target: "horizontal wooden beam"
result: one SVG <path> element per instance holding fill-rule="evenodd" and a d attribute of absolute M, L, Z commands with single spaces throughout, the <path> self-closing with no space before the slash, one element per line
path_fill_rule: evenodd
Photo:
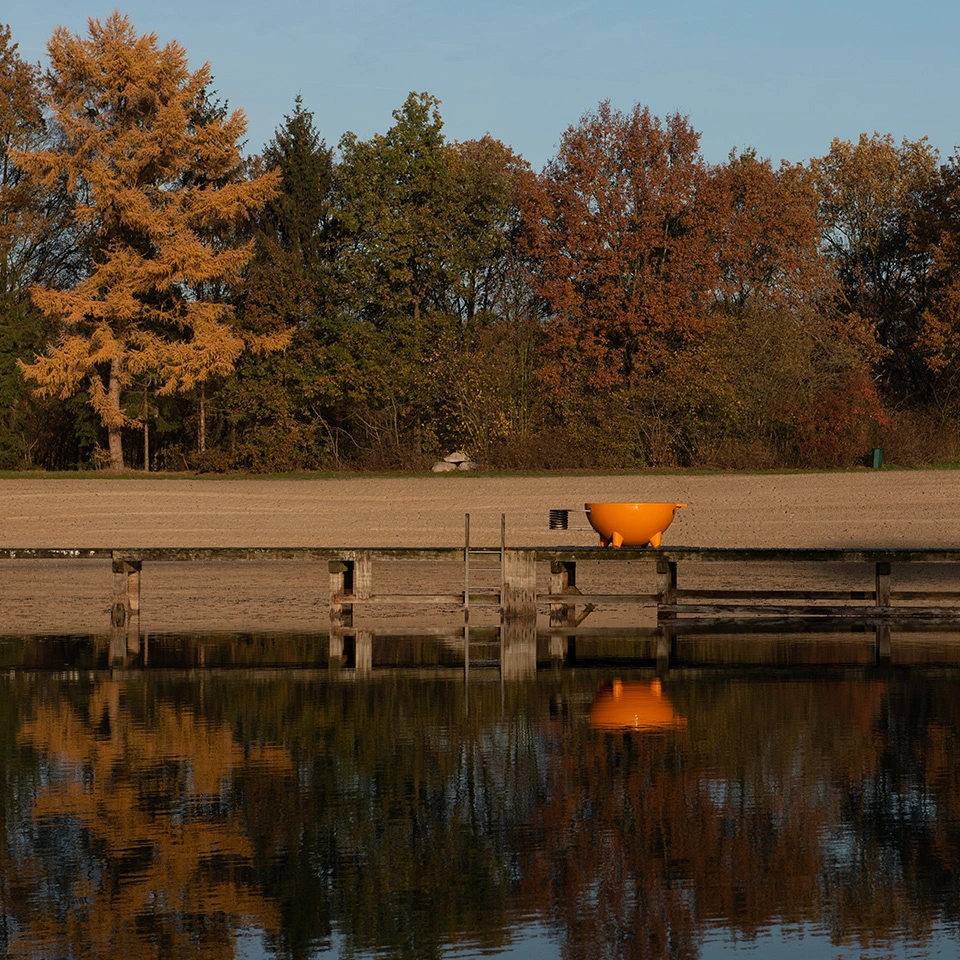
<path fill-rule="evenodd" d="M 461 605 L 463 601 L 463 594 L 445 594 L 439 595 L 417 594 L 387 594 L 363 596 L 358 596 L 349 593 L 331 594 L 331 600 L 336 603 L 342 603 L 355 605 L 405 603 L 425 605 Z"/>
<path fill-rule="evenodd" d="M 616 549 L 596 547 L 532 547 L 536 552 L 538 560 L 563 562 L 582 561 L 615 562 L 654 561 L 727 563 L 879 563 L 960 563 L 960 548 L 782 548 L 696 547 L 628 548 Z"/>
<path fill-rule="evenodd" d="M 678 599 L 717 600 L 808 600 L 812 601 L 841 600 L 873 601 L 876 597 L 875 591 L 827 590 L 812 589 L 806 590 L 769 590 L 759 589 L 755 590 L 699 589 L 677 589 L 673 595 Z"/>
<path fill-rule="evenodd" d="M 625 548 L 618 550 L 599 547 L 554 547 L 532 546 L 515 548 L 520 553 L 533 552 L 537 561 L 565 562 L 580 561 L 624 562 L 651 561 L 770 564 L 775 563 L 960 563 L 960 549 L 918 548 L 733 548 L 711 547 Z M 404 561 L 463 561 L 464 547 L 312 547 L 302 546 L 268 547 L 6 547 L 0 548 L 0 560 L 47 559 L 113 559 L 178 562 L 204 560 L 351 560 L 361 555 L 371 560 Z"/>
<path fill-rule="evenodd" d="M 827 617 L 841 619 L 855 618 L 865 620 L 878 619 L 904 619 L 928 617 L 936 617 L 960 622 L 960 608 L 952 607 L 888 606 L 840 605 L 830 606 L 826 605 L 716 604 L 675 603 L 659 605 L 658 612 L 680 615 L 686 614 L 715 617 L 730 616 L 789 616 L 801 618 Z"/>
<path fill-rule="evenodd" d="M 0 548 L 0 560 L 50 559 L 65 560 L 110 559 L 145 562 L 250 561 L 298 560 L 303 561 L 334 561 L 355 560 L 359 555 L 369 560 L 404 561 L 463 561 L 463 548 L 449 547 L 423 548 L 382 548 L 276 547 L 140 547 L 96 548 L 10 548 Z"/>
<path fill-rule="evenodd" d="M 107 548 L 0 548 L 0 560 L 111 560 L 114 556 L 114 550 Z"/>
<path fill-rule="evenodd" d="M 656 603 L 658 599 L 658 594 L 647 594 L 633 593 L 629 594 L 563 593 L 542 593 L 537 596 L 537 604 L 563 604 L 571 606 L 582 605 L 586 603 L 610 603 L 623 604 L 636 603 L 649 604 Z"/>

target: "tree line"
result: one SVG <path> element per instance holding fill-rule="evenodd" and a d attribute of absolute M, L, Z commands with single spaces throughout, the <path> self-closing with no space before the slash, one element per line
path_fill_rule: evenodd
<path fill-rule="evenodd" d="M 623 112 L 604 102 L 562 133 L 556 155 L 539 172 L 494 136 L 460 143 L 446 139 L 437 98 L 411 92 L 385 132 L 364 141 L 349 132 L 331 149 L 299 96 L 259 155 L 244 156 L 245 115 L 220 100 L 208 65 L 191 72 L 184 48 L 138 32 L 119 12 L 79 36 L 58 27 L 49 42 L 47 67 L 25 63 L 7 27 L 0 35 L 0 468 L 202 470 L 417 469 L 456 447 L 490 468 L 568 468 L 850 466 L 879 445 L 902 464 L 954 459 L 960 448 L 960 157 L 943 161 L 930 143 L 877 134 L 832 143 L 825 157 L 777 166 L 746 148 L 716 166 L 701 157 L 698 133 L 683 114 L 658 118 L 640 104 Z"/>

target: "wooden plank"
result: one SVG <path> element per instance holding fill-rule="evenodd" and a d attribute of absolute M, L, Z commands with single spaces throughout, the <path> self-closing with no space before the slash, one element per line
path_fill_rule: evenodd
<path fill-rule="evenodd" d="M 570 626 L 558 626 L 545 628 L 538 627 L 538 636 L 566 636 L 601 639 L 644 640 L 659 637 L 662 633 L 662 629 L 658 627 L 592 627 Z M 681 628 L 685 625 L 685 621 L 676 621 L 676 627 Z M 674 623 L 669 629 L 674 630 Z"/>
<path fill-rule="evenodd" d="M 891 591 L 891 599 L 893 603 L 904 601 L 926 600 L 933 601 L 941 600 L 946 601 L 954 601 L 960 603 L 960 591 L 914 591 Z"/>
<path fill-rule="evenodd" d="M 461 605 L 463 601 L 463 594 L 443 594 L 439 595 L 427 594 L 387 594 L 360 596 L 350 593 L 337 593 L 330 598 L 336 603 L 348 603 L 354 606 L 370 604 L 374 605 L 395 603 L 402 604 L 406 603 L 423 605 L 432 604 L 445 604 Z"/>
<path fill-rule="evenodd" d="M 875 591 L 807 590 L 759 590 L 689 589 L 676 591 L 675 595 L 677 599 L 732 600 L 740 599 L 747 600 L 756 599 L 771 600 L 775 599 L 816 600 L 875 600 Z"/>
<path fill-rule="evenodd" d="M 943 549 L 938 548 L 759 548 L 691 547 L 631 548 L 614 549 L 598 547 L 535 547 L 537 559 L 542 561 L 561 560 L 569 561 L 586 560 L 609 562 L 660 561 L 727 563 L 869 563 L 883 562 L 896 563 L 960 563 L 960 548 Z"/>
<path fill-rule="evenodd" d="M 134 548 L 128 547 L 106 551 L 106 555 L 152 562 L 257 561 L 279 561 L 283 560 L 304 561 L 354 561 L 360 556 L 372 562 L 380 560 L 397 561 L 462 561 L 464 549 L 453 547 L 423 548 L 378 548 L 276 547 L 162 547 Z"/>
<path fill-rule="evenodd" d="M 354 563 L 352 590 L 354 601 L 368 597 L 373 594 L 373 558 L 368 551 L 357 551 Z"/>
<path fill-rule="evenodd" d="M 690 547 L 605 549 L 600 547 L 522 547 L 515 550 L 534 552 L 537 561 L 575 562 L 581 560 L 613 562 L 658 561 L 696 562 L 807 563 L 960 563 L 960 549 L 918 548 L 742 548 Z M 8 547 L 0 548 L 0 559 L 108 559 L 114 554 L 125 558 L 155 561 L 309 559 L 352 559 L 361 551 L 375 560 L 463 560 L 463 547 L 317 547 L 297 546 L 275 547 L 197 547 L 138 547 L 90 548 L 62 547 L 54 548 Z"/>
<path fill-rule="evenodd" d="M 885 607 L 852 605 L 848 606 L 785 605 L 719 604 L 678 604 L 664 605 L 659 609 L 678 614 L 695 614 L 719 617 L 726 616 L 768 615 L 772 616 L 858 618 L 869 620 L 879 616 L 906 619 L 921 617 L 944 617 L 960 621 L 960 608 L 893 606 Z"/>
<path fill-rule="evenodd" d="M 710 547 L 624 548 L 617 550 L 594 547 L 534 547 L 514 548 L 518 552 L 532 552 L 537 561 L 575 562 L 581 560 L 612 562 L 654 562 L 659 561 L 726 563 L 731 562 L 768 564 L 779 563 L 960 563 L 960 549 L 918 548 L 734 548 Z M 424 561 L 463 560 L 463 547 L 371 547 L 198 547 L 144 547 L 88 548 L 66 547 L 51 548 L 11 547 L 0 548 L 0 559 L 108 559 L 112 556 L 130 560 L 178 562 L 208 560 L 319 560 L 354 559 L 358 553 L 365 553 L 371 560 Z"/>
<path fill-rule="evenodd" d="M 656 603 L 659 598 L 659 594 L 601 594 L 594 593 L 584 594 L 550 594 L 539 594 L 537 598 L 538 606 L 547 603 L 554 605 L 561 601 L 568 602 L 575 599 L 579 603 L 606 603 L 629 604 L 637 603 L 650 604 Z"/>
<path fill-rule="evenodd" d="M 113 559 L 115 552 L 112 548 L 0 548 L 0 559 L 13 560 L 106 560 Z"/>

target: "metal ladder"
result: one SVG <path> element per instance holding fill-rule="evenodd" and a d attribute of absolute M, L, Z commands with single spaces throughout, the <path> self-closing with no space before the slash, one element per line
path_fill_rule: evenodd
<path fill-rule="evenodd" d="M 469 615 L 471 607 L 487 607 L 500 608 L 502 600 L 504 575 L 505 525 L 505 515 L 501 514 L 500 547 L 472 547 L 470 541 L 470 513 L 465 516 L 464 582 L 463 607 L 465 625 L 469 625 Z M 479 575 L 475 582 L 475 573 Z"/>

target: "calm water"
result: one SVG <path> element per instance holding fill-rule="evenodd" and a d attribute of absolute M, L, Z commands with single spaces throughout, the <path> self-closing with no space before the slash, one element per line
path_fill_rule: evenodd
<path fill-rule="evenodd" d="M 440 644 L 418 650 L 432 669 L 375 666 L 367 676 L 328 667 L 325 648 L 310 639 L 287 640 L 288 668 L 273 645 L 253 655 L 250 638 L 235 639 L 244 656 L 227 655 L 222 637 L 200 657 L 196 640 L 154 649 L 154 667 L 134 670 L 104 670 L 101 646 L 0 643 L 0 954 L 12 958 L 335 957 L 712 958 L 734 955 L 756 958 L 956 957 L 960 950 L 960 672 L 953 667 L 851 665 L 812 669 L 677 667 L 656 680 L 652 669 L 591 664 L 547 666 L 528 679 L 506 681 L 478 656 L 468 675 L 443 665 L 454 653 Z"/>

